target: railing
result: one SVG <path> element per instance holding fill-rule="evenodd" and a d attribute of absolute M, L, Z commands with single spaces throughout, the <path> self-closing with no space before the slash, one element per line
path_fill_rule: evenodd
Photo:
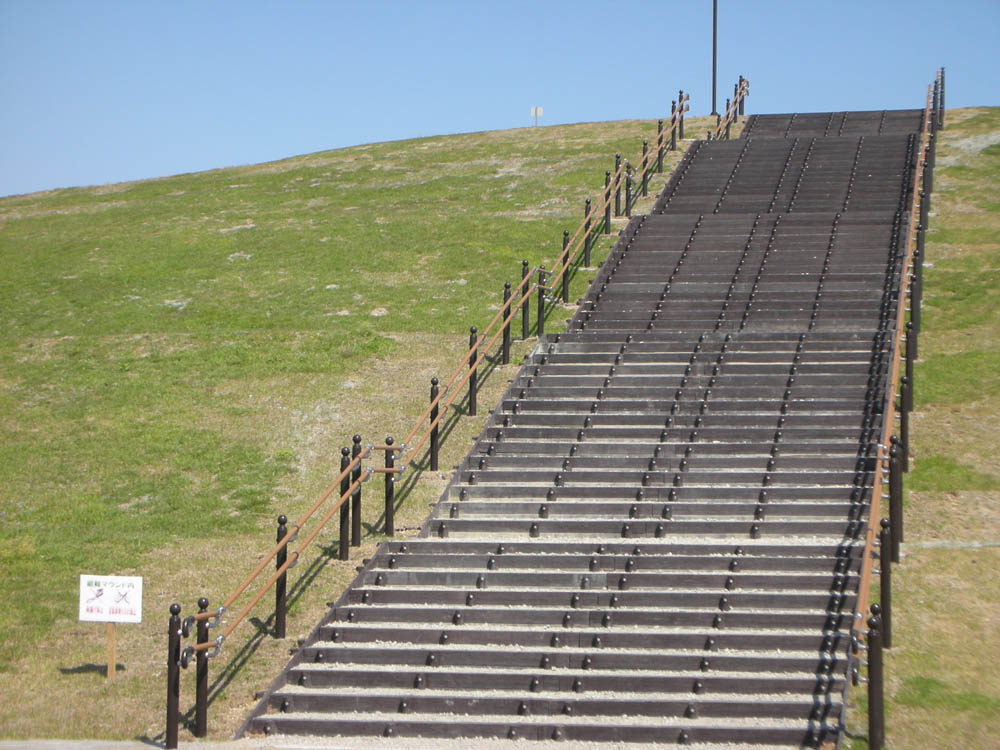
<path fill-rule="evenodd" d="M 468 414 L 475 416 L 479 368 L 500 339 L 499 355 L 502 364 L 509 363 L 512 320 L 522 313 L 522 340 L 530 336 L 530 302 L 537 293 L 538 309 L 535 330 L 539 339 L 544 336 L 545 306 L 555 298 L 545 295 L 560 286 L 562 302 L 568 303 L 568 285 L 571 275 L 581 267 L 589 267 L 593 241 L 601 234 L 611 234 L 611 214 L 629 216 L 637 201 L 647 195 L 650 174 L 663 171 L 663 152 L 677 150 L 677 139 L 684 140 L 684 122 L 689 96 L 682 91 L 672 104 L 668 127 L 659 119 L 654 148 L 644 139 L 637 171 L 617 153 L 614 172 L 605 171 L 605 187 L 599 199 L 585 202 L 584 218 L 572 236 L 566 230 L 557 266 L 549 272 L 542 266 L 531 267 L 523 260 L 519 285 L 504 284 L 503 305 L 482 332 L 470 328 L 470 353 L 457 364 L 443 385 L 432 378 L 430 403 L 400 444 L 388 436 L 383 444 L 362 446 L 360 436 L 354 435 L 352 448 L 342 448 L 340 473 L 299 520 L 289 526 L 285 515 L 279 516 L 276 544 L 218 607 L 209 611 L 209 599 L 198 599 L 198 612 L 182 619 L 180 604 L 169 605 L 165 747 L 176 748 L 178 740 L 180 672 L 194 662 L 197 668 L 193 734 L 199 738 L 207 734 L 208 660 L 218 655 L 224 643 L 273 586 L 275 590 L 275 637 L 285 637 L 286 574 L 339 510 L 339 558 L 349 559 L 349 546 L 360 546 L 361 486 L 375 474 L 385 475 L 385 534 L 394 535 L 395 484 L 428 443 L 428 466 L 437 471 L 440 424 L 468 384 Z M 223 624 L 222 617 L 262 574 L 273 560 L 276 568 L 231 620 Z M 289 555 L 288 548 L 331 496 L 335 498 L 310 532 Z M 384 467 L 361 467 L 376 450 L 384 453 Z M 736 89 L 745 95 L 746 85 L 742 76 Z M 195 644 L 181 647 L 194 630 Z M 222 628 L 214 639 L 209 637 L 210 629 Z M 624 186 L 624 209 L 620 198 Z"/>
<path fill-rule="evenodd" d="M 662 172 L 664 151 L 676 149 L 676 140 L 683 137 L 684 114 L 688 111 L 689 96 L 681 90 L 678 100 L 672 103 L 669 127 L 663 128 L 664 120 L 659 120 L 655 148 L 651 150 L 647 140 L 643 141 L 639 170 L 634 174 L 628 161 L 616 154 L 615 172 L 605 171 L 605 188 L 597 202 L 585 200 L 584 217 L 574 233 L 564 232 L 562 250 L 556 267 L 550 271 L 541 266 L 528 269 L 528 261 L 522 261 L 521 281 L 514 290 L 505 284 L 503 305 L 483 331 L 470 328 L 470 354 L 459 361 L 443 386 L 436 378 L 432 380 L 430 403 L 399 445 L 392 447 L 402 460 L 405 455 L 414 460 L 429 440 L 430 470 L 437 470 L 438 437 L 436 430 L 468 382 L 470 414 L 474 414 L 478 384 L 477 369 L 502 336 L 501 362 L 506 365 L 509 360 L 510 327 L 518 312 L 522 312 L 522 338 L 527 338 L 530 331 L 530 301 L 537 294 L 538 306 L 535 331 L 538 337 L 544 336 L 546 302 L 556 298 L 545 295 L 559 289 L 562 302 L 568 304 L 568 284 L 574 268 L 590 267 L 590 256 L 596 234 L 610 234 L 612 206 L 615 218 L 622 214 L 621 190 L 624 184 L 624 215 L 629 217 L 636 202 L 648 193 L 649 176 L 654 172 Z M 406 468 L 408 462 L 402 461 L 400 472 Z"/>
<path fill-rule="evenodd" d="M 936 75 L 933 87 L 928 87 L 912 184 L 912 198 L 905 236 L 899 293 L 889 352 L 890 361 L 882 412 L 882 430 L 876 445 L 875 468 L 868 520 L 864 532 L 864 546 L 856 605 L 851 630 L 852 656 L 864 648 L 868 653 L 868 739 L 870 749 L 880 750 L 884 744 L 883 649 L 892 646 L 891 592 L 891 565 L 899 562 L 899 546 L 903 539 L 902 474 L 907 470 L 909 442 L 908 416 L 913 404 L 913 365 L 916 358 L 922 293 L 923 253 L 932 185 L 936 130 L 943 123 L 944 73 L 943 67 Z M 869 605 L 875 559 L 879 560 L 880 602 Z M 882 500 L 889 501 L 888 517 L 882 517 Z M 862 682 L 856 666 L 852 671 L 854 683 Z M 905 322 L 907 297 L 910 301 L 909 320 Z M 899 420 L 899 436 L 893 435 L 897 416 Z M 860 636 L 865 636 L 866 646 L 860 646 Z M 905 354 L 900 353 L 905 341 Z M 905 374 L 900 376 L 901 363 Z"/>
<path fill-rule="evenodd" d="M 347 545 L 352 541 L 359 545 L 359 533 L 354 541 L 346 531 L 345 512 L 351 499 L 360 503 L 360 486 L 375 470 L 362 470 L 361 463 L 375 446 L 360 448 L 360 440 L 356 440 L 353 458 L 349 448 L 342 449 L 341 472 L 299 520 L 288 529 L 286 516 L 279 516 L 277 543 L 215 611 L 208 611 L 209 599 L 201 598 L 198 602 L 199 612 L 180 620 L 181 606 L 175 603 L 170 605 L 168 627 L 166 748 L 176 748 L 178 740 L 179 686 L 180 669 L 186 669 L 194 656 L 196 665 L 196 697 L 193 735 L 203 738 L 207 732 L 208 678 L 207 660 L 216 656 L 226 640 L 273 585 L 276 590 L 276 637 L 285 637 L 286 572 L 297 563 L 302 553 L 314 540 L 337 511 L 341 509 L 341 532 L 339 543 L 341 558 L 347 560 Z M 221 617 L 262 573 L 272 560 L 276 560 L 276 569 L 231 621 L 222 626 Z M 305 524 L 340 486 L 340 494 L 308 535 L 289 556 L 287 550 Z M 196 630 L 196 643 L 181 650 L 181 639 L 190 636 L 192 625 Z M 209 628 L 224 627 L 216 638 L 208 639 Z"/>
<path fill-rule="evenodd" d="M 709 134 L 709 140 L 730 139 L 731 128 L 744 113 L 744 100 L 749 94 L 749 82 L 741 75 L 734 87 L 733 97 L 726 100 L 725 112 L 717 115 L 716 127 Z"/>

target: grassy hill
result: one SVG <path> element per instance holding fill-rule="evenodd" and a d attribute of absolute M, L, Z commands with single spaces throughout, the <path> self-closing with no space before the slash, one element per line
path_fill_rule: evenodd
<path fill-rule="evenodd" d="M 362 146 L 259 165 L 131 183 L 0 199 L 0 422 L 0 572 L 9 590 L 0 613 L 0 737 L 156 738 L 162 731 L 166 607 L 176 599 L 188 614 L 201 594 L 218 604 L 273 540 L 275 515 L 297 516 L 336 473 L 340 447 L 356 432 L 373 441 L 405 433 L 426 402 L 429 377 L 446 374 L 465 350 L 469 325 L 483 326 L 500 304 L 502 283 L 519 279 L 521 259 L 553 266 L 563 229 L 576 228 L 586 197 L 597 196 L 616 150 L 633 158 L 656 124 L 644 121 L 523 129 Z M 897 569 L 896 646 L 889 655 L 888 738 L 897 746 L 986 747 L 999 730 L 1000 683 L 986 656 L 999 650 L 996 541 L 1000 541 L 1000 467 L 997 463 L 1000 318 L 996 295 L 1000 258 L 1000 108 L 951 111 L 939 145 L 917 389 L 905 563 Z M 288 640 L 271 639 L 264 604 L 212 663 L 211 735 L 231 735 L 259 691 L 287 658 L 292 639 L 304 635 L 378 541 L 378 489 L 366 484 L 366 541 L 347 564 L 336 561 L 334 528 L 292 574 Z M 118 678 L 104 680 L 104 627 L 76 622 L 76 578 L 80 572 L 142 574 L 146 587 L 143 625 L 118 627 Z M 396 519 L 403 533 L 413 532 L 446 479 L 425 472 Z M 458 461 L 485 417 L 455 421 L 442 454 L 442 470 Z M 484 414 L 515 370 L 513 365 L 493 371 L 479 400 Z M 193 674 L 182 674 L 182 711 L 192 704 Z M 853 735 L 865 733 L 862 714 L 848 722 Z M 590 276 L 579 274 L 570 299 L 578 297 Z"/>
<path fill-rule="evenodd" d="M 86 695 L 60 702 L 44 723 L 19 700 L 4 700 L 0 715 L 3 736 L 154 736 L 162 730 L 164 632 L 167 604 L 177 599 L 189 614 L 198 595 L 218 603 L 271 543 L 278 512 L 294 519 L 338 471 L 339 451 L 356 431 L 372 442 L 404 434 L 425 405 L 430 376 L 448 374 L 466 346 L 469 325 L 485 325 L 501 302 L 503 281 L 519 281 L 521 259 L 553 266 L 564 229 L 576 229 L 586 197 L 597 197 L 616 151 L 632 159 L 655 133 L 655 120 L 512 130 L 368 145 L 257 165 L 137 182 L 0 199 L 3 316 L 0 326 L 0 519 L 0 570 L 9 592 L 0 614 L 0 696 L 22 679 L 41 680 L 57 695 Z M 144 624 L 117 628 L 122 675 L 110 685 L 103 678 L 103 626 L 76 623 L 76 578 L 80 572 L 144 575 Z M 262 651 L 237 678 L 233 701 L 218 695 L 212 709 L 212 730 L 230 733 L 252 697 L 287 655 L 287 644 L 264 639 L 262 622 L 241 631 L 244 642 L 227 644 L 228 658 L 247 648 Z M 318 584 L 294 589 L 289 636 L 304 635 L 361 559 L 338 563 L 322 547 L 300 575 Z M 417 527 L 445 479 L 425 476 L 396 519 L 403 529 Z M 445 444 L 442 470 L 460 459 L 483 418 L 459 420 Z M 491 376 L 481 402 L 488 407 L 503 387 L 504 371 Z M 377 503 L 368 502 L 365 524 L 377 522 Z M 587 282 L 583 274 L 574 280 L 574 300 Z M 214 678 L 228 661 L 222 656 L 211 664 Z M 94 714 L 120 717 L 94 727 Z M 691 119 L 690 132 L 704 133 L 705 124 Z M 368 548 L 381 537 L 369 532 Z"/>
<path fill-rule="evenodd" d="M 926 246 L 925 287 L 918 361 L 915 370 L 915 410 L 911 417 L 911 469 L 903 481 L 907 490 L 904 558 L 894 570 L 894 647 L 886 653 L 887 741 L 891 747 L 991 748 L 1000 732 L 1000 678 L 989 657 L 1000 649 L 1000 577 L 1000 461 L 997 450 L 1000 427 L 1000 205 L 995 197 L 1000 180 L 1000 108 L 973 108 L 948 111 L 944 130 L 939 133 L 931 217 Z M 853 736 L 867 733 L 865 714 L 856 710 L 848 723 Z M 864 690 L 854 690 L 854 704 L 863 703 Z M 868 746 L 862 738 L 849 744 L 855 750 Z"/>

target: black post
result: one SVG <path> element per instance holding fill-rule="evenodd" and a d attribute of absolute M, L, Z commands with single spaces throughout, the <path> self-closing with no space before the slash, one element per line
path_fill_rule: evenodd
<path fill-rule="evenodd" d="M 919 334 L 922 303 L 922 250 L 920 246 L 922 243 L 918 242 L 918 247 L 914 250 L 913 261 L 913 273 L 911 283 L 910 297 L 911 303 L 910 319 L 913 323 L 914 330 Z"/>
<path fill-rule="evenodd" d="M 605 206 L 604 215 L 604 234 L 606 235 L 610 234 L 611 224 L 611 190 L 610 186 L 611 178 L 611 172 L 606 170 L 605 175 L 605 185 L 604 202 Z"/>
<path fill-rule="evenodd" d="M 175 750 L 178 746 L 178 727 L 179 687 L 181 630 L 181 621 L 179 615 L 181 611 L 181 605 L 174 603 L 169 606 L 170 617 L 168 621 L 167 687 L 166 712 L 165 747 L 169 750 Z"/>
<path fill-rule="evenodd" d="M 731 104 L 730 99 L 727 98 L 726 103 L 726 118 L 725 137 L 726 141 L 730 139 L 730 131 L 731 121 L 730 110 Z"/>
<path fill-rule="evenodd" d="M 944 126 L 945 96 L 945 69 L 943 66 L 940 70 L 940 85 L 939 108 L 939 125 Z"/>
<path fill-rule="evenodd" d="M 918 337 L 914 327 L 912 321 L 907 321 L 905 328 L 907 349 L 908 351 L 912 342 L 912 356 L 915 361 L 918 356 Z"/>
<path fill-rule="evenodd" d="M 743 84 L 744 78 L 740 74 L 738 83 L 739 89 L 739 95 L 738 99 L 739 103 L 738 108 L 738 112 L 739 116 L 744 116 L 744 107 Z"/>
<path fill-rule="evenodd" d="M 678 136 L 682 141 L 684 138 L 684 99 L 683 90 L 679 90 L 678 99 L 679 124 L 678 129 Z"/>
<path fill-rule="evenodd" d="M 676 151 L 677 131 L 677 102 L 672 100 L 671 103 L 671 134 L 670 151 Z"/>
<path fill-rule="evenodd" d="M 562 263 L 564 267 L 561 280 L 562 292 L 562 299 L 563 303 L 569 304 L 569 270 L 568 257 L 569 231 L 564 229 L 562 243 Z"/>
<path fill-rule="evenodd" d="M 391 436 L 387 436 L 384 443 L 387 447 L 385 451 L 385 467 L 386 471 L 384 481 L 385 509 L 384 507 L 385 525 L 384 533 L 390 537 L 394 536 L 394 493 L 395 479 L 394 464 L 395 452 L 393 446 L 395 441 Z M 509 295 L 509 282 L 507 289 Z"/>
<path fill-rule="evenodd" d="M 540 340 L 544 334 L 545 302 L 545 283 L 547 276 L 544 266 L 540 266 L 538 273 L 538 283 L 537 312 L 538 316 L 537 327 L 537 335 Z"/>
<path fill-rule="evenodd" d="M 631 201 L 632 187 L 632 174 L 630 169 L 626 164 L 626 179 L 625 202 L 625 216 L 631 218 L 631 207 L 632 199 Z"/>
<path fill-rule="evenodd" d="M 908 356 L 905 359 L 905 374 L 903 378 L 908 384 L 908 388 L 906 390 L 902 408 L 908 411 L 913 411 L 913 393 L 914 389 L 913 374 L 913 359 Z"/>
<path fill-rule="evenodd" d="M 938 81 L 935 80 L 931 93 L 931 120 L 928 126 L 932 133 L 937 130 L 938 93 Z"/>
<path fill-rule="evenodd" d="M 657 128 L 657 173 L 663 173 L 663 154 L 664 150 L 663 129 L 664 120 L 659 118 Z"/>
<path fill-rule="evenodd" d="M 868 706 L 868 747 L 872 750 L 881 750 L 884 746 L 883 663 L 881 621 L 879 616 L 880 608 L 878 604 L 872 604 L 871 609 L 872 615 L 867 622 L 869 629 L 867 641 L 868 645 L 868 689 L 869 693 Z"/>
<path fill-rule="evenodd" d="M 670 135 L 670 151 L 676 151 L 676 135 L 678 123 L 678 106 L 676 100 L 671 100 L 670 117 L 671 132 Z"/>
<path fill-rule="evenodd" d="M 925 242 L 925 234 L 924 225 L 917 223 L 917 241 L 915 253 L 915 264 L 917 257 L 917 253 L 919 253 L 920 263 L 917 267 L 917 271 L 920 279 L 922 280 L 923 263 Z"/>
<path fill-rule="evenodd" d="M 505 281 L 503 295 L 503 312 L 504 322 L 502 338 L 501 357 L 501 363 L 505 365 L 509 364 L 510 358 L 511 335 L 510 324 L 510 316 L 511 283 Z"/>
<path fill-rule="evenodd" d="M 469 401 L 468 416 L 477 416 L 477 409 L 478 373 L 476 364 L 477 358 L 477 345 L 478 339 L 476 326 L 470 327 L 469 344 L 469 348 L 470 352 L 468 361 L 470 370 L 469 385 Z"/>
<path fill-rule="evenodd" d="M 584 251 L 583 266 L 589 268 L 590 266 L 591 242 L 590 230 L 591 232 L 591 201 L 588 197 L 585 202 L 585 224 L 584 247 Z"/>
<path fill-rule="evenodd" d="M 530 309 L 529 298 L 527 298 L 529 291 L 529 284 L 525 281 L 529 274 L 529 264 L 527 260 L 523 260 L 521 272 L 522 278 L 522 284 L 520 294 L 522 301 L 522 339 L 525 340 L 529 337 Z"/>
<path fill-rule="evenodd" d="M 621 214 L 621 176 L 620 172 L 621 168 L 621 154 L 616 152 L 615 157 L 615 208 L 614 213 L 615 217 L 619 217 Z"/>
<path fill-rule="evenodd" d="M 350 448 L 345 446 L 341 450 L 341 471 L 344 475 L 341 481 L 340 493 L 341 499 L 339 537 L 339 560 L 349 560 L 350 526 L 350 506 L 351 498 L 346 496 L 350 488 L 350 472 L 346 472 L 350 463 Z"/>
<path fill-rule="evenodd" d="M 890 521 L 886 518 L 881 518 L 880 523 L 879 539 L 880 543 L 879 553 L 880 563 L 880 597 L 882 616 L 883 647 L 891 649 L 891 565 L 890 556 L 891 540 Z"/>
<path fill-rule="evenodd" d="M 929 202 L 929 194 L 927 190 L 922 188 L 918 191 L 919 199 L 919 224 L 925 227 L 928 226 Z"/>
<path fill-rule="evenodd" d="M 717 58 L 717 0 L 713 0 L 712 40 L 712 109 L 710 114 L 717 115 L 716 106 Z"/>
<path fill-rule="evenodd" d="M 643 197 L 648 196 L 648 140 L 644 139 L 642 143 L 642 169 L 641 192 Z"/>
<path fill-rule="evenodd" d="M 439 414 L 439 405 L 437 402 L 439 395 L 439 381 L 437 377 L 432 377 L 431 381 L 430 396 L 430 400 L 432 405 L 430 413 L 430 419 L 432 426 L 430 433 L 430 471 L 438 471 L 439 447 L 439 426 L 437 422 Z"/>
<path fill-rule="evenodd" d="M 208 661 L 207 652 L 204 648 L 197 651 L 196 660 L 196 692 L 194 736 L 202 738 L 207 736 L 208 677 Z M 208 643 L 209 624 L 207 618 L 197 620 L 196 633 L 196 640 L 199 645 Z M 204 616 L 207 612 L 208 599 L 203 597 L 198 600 L 199 614 Z"/>
<path fill-rule="evenodd" d="M 922 179 L 922 183 L 925 193 L 925 198 L 929 200 L 933 189 L 933 177 L 934 145 L 936 136 L 932 133 L 929 137 L 929 141 L 928 146 L 925 151 L 925 159 Z M 926 214 L 920 218 L 922 222 L 926 220 Z"/>
<path fill-rule="evenodd" d="M 351 546 L 360 546 L 361 540 L 361 487 L 360 480 L 362 471 L 360 460 L 352 471 L 352 483 L 358 482 L 352 494 L 352 537 Z M 356 434 L 352 438 L 352 459 L 358 457 L 362 451 L 361 444 L 362 440 L 361 436 Z"/>
<path fill-rule="evenodd" d="M 908 424 L 909 420 L 909 411 L 904 407 L 908 397 L 909 383 L 907 378 L 903 377 L 901 381 L 900 404 L 899 414 L 900 418 L 900 430 L 898 447 L 899 451 L 900 465 L 903 472 L 908 472 L 908 456 L 909 434 Z"/>
<path fill-rule="evenodd" d="M 287 571 L 279 576 L 275 584 L 275 638 L 284 638 L 286 634 L 286 595 Z M 287 533 L 287 517 L 283 514 L 278 516 L 277 523 L 276 543 L 280 543 Z M 276 569 L 280 569 L 287 562 L 287 543 L 278 550 L 275 560 Z"/>
<path fill-rule="evenodd" d="M 902 475 L 897 448 L 894 443 L 889 449 L 889 517 L 891 525 L 890 532 L 892 553 L 891 558 L 892 562 L 899 562 L 899 547 L 903 537 L 902 498 Z"/>

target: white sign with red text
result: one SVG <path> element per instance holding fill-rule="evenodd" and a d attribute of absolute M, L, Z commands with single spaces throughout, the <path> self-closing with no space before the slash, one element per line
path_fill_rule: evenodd
<path fill-rule="evenodd" d="M 122 623 L 140 623 L 142 611 L 142 578 L 135 576 L 108 576 L 81 574 L 79 589 L 79 621 Z"/>

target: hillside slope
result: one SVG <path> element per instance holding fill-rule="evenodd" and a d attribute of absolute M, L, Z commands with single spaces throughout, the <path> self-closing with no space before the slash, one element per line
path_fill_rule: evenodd
<path fill-rule="evenodd" d="M 137 182 L 0 199 L 3 316 L 0 332 L 0 415 L 6 436 L 0 447 L 0 565 L 10 593 L 0 616 L 0 665 L 6 686 L 41 673 L 55 698 L 90 692 L 86 699 L 61 700 L 44 725 L 23 701 L 3 701 L 0 720 L 4 736 L 154 736 L 161 728 L 163 630 L 168 602 L 178 599 L 188 612 L 200 594 L 218 602 L 268 544 L 278 512 L 294 517 L 334 475 L 338 452 L 355 431 L 372 440 L 407 428 L 424 404 L 429 377 L 449 370 L 463 348 L 469 325 L 482 325 L 500 302 L 503 281 L 520 279 L 520 259 L 552 265 L 563 229 L 576 229 L 586 197 L 597 196 L 616 151 L 633 158 L 657 125 L 648 121 L 524 129 L 361 146 L 265 164 Z M 103 680 L 103 627 L 76 623 L 76 579 L 80 572 L 144 575 L 146 586 L 143 626 L 119 627 L 118 646 L 123 672 L 112 685 Z M 324 585 L 294 591 L 289 634 L 306 630 L 358 560 L 338 564 L 320 552 L 304 579 L 323 571 Z M 402 509 L 397 526 L 417 525 L 442 479 L 433 477 Z M 464 453 L 461 435 L 479 430 L 471 423 L 454 430 L 454 458 Z M 282 649 L 247 629 L 248 648 Z M 239 675 L 249 686 L 273 669 L 259 658 L 260 670 Z M 90 723 L 95 711 L 118 717 L 99 727 Z M 213 731 L 227 727 L 214 706 Z"/>

